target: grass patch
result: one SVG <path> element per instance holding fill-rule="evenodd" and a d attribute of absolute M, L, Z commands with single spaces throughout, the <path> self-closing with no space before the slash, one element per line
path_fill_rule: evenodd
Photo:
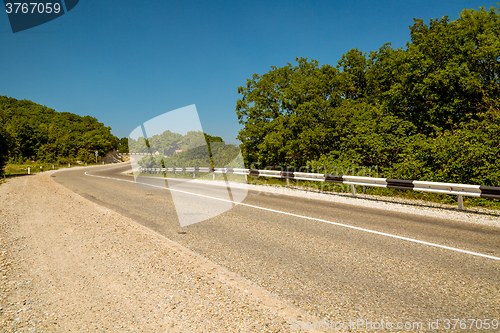
<path fill-rule="evenodd" d="M 28 175 L 28 166 L 30 169 L 30 174 L 40 173 L 44 171 L 55 170 L 63 168 L 68 168 L 68 163 L 60 164 L 54 163 L 32 162 L 26 162 L 28 163 L 16 164 L 6 164 L 4 176 L 7 177 L 11 177 L 21 175 Z M 74 164 L 70 164 L 71 167 L 80 166 L 84 166 L 86 163 Z M 88 166 L 93 165 L 97 165 L 101 163 L 87 163 Z"/>

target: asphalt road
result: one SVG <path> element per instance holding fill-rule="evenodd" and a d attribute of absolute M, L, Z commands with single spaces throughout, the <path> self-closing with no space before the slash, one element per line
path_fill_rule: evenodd
<path fill-rule="evenodd" d="M 133 177 L 120 173 L 131 167 L 127 165 L 83 168 L 58 172 L 52 176 L 54 180 L 86 198 L 132 219 L 158 232 L 251 281 L 282 298 L 321 318 L 345 321 L 361 319 L 376 321 L 407 322 L 413 321 L 422 322 L 425 331 L 429 321 L 440 320 L 440 328 L 444 328 L 446 319 L 500 319 L 500 229 L 453 221 L 288 196 L 268 195 L 250 191 L 241 205 L 208 220 L 180 228 L 170 190 L 140 187 L 133 182 Z M 159 179 L 150 181 L 164 186 L 165 180 Z M 190 184 L 194 187 L 203 185 Z"/>

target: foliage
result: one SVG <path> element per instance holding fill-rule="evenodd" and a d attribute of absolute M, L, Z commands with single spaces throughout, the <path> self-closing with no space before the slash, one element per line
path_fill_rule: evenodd
<path fill-rule="evenodd" d="M 1 178 L 4 174 L 4 169 L 7 163 L 9 150 L 11 144 L 10 143 L 10 138 L 7 132 L 5 131 L 4 126 L 0 118 L 0 176 Z"/>
<path fill-rule="evenodd" d="M 318 158 L 322 155 L 328 153 L 334 142 L 332 125 L 333 119 L 329 111 L 334 106 L 338 105 L 340 101 L 340 95 L 336 90 L 335 78 L 338 74 L 338 70 L 328 65 L 319 67 L 317 61 L 308 62 L 306 59 L 300 58 L 296 67 L 289 64 L 281 68 L 272 67 L 271 71 L 261 76 L 254 74 L 252 79 L 247 80 L 247 87 L 239 87 L 238 92 L 244 96 L 237 102 L 236 110 L 240 121 L 246 127 L 239 133 L 238 138 L 242 143 L 242 149 L 245 160 L 266 164 L 279 164 L 283 165 L 304 163 L 309 160 Z"/>
<path fill-rule="evenodd" d="M 377 166 L 381 177 L 478 184 L 500 186 L 500 76 L 500 7 L 490 9 L 464 10 L 456 21 L 451 21 L 446 17 L 430 21 L 428 25 L 418 18 L 410 28 L 411 39 L 404 48 L 394 49 L 388 44 L 369 54 L 353 49 L 343 55 L 336 66 L 320 65 L 317 61 L 297 58 L 297 65 L 288 64 L 283 67 L 271 67 L 270 72 L 260 75 L 255 74 L 238 91 L 241 97 L 237 102 L 236 111 L 240 122 L 244 127 L 239 133 L 243 155 L 247 164 L 258 162 L 261 168 L 276 165 L 299 168 L 306 165 L 316 170 L 345 170 L 354 165 L 368 167 Z"/>
<path fill-rule="evenodd" d="M 10 141 L 8 157 L 10 162 L 22 163 L 28 160 L 61 163 L 77 160 L 84 162 L 92 161 L 94 157 L 94 151 L 98 150 L 103 155 L 107 152 L 117 147 L 118 139 L 110 133 L 111 127 L 106 127 L 95 118 L 88 116 L 83 117 L 67 112 L 59 112 L 28 100 L 19 100 L 0 95 L 0 117 L 4 125 L 4 129 Z"/>
<path fill-rule="evenodd" d="M 124 138 L 119 139 L 117 148 L 119 152 L 120 153 L 127 154 L 129 153 L 128 138 L 126 137 L 122 137 Z"/>
<path fill-rule="evenodd" d="M 35 174 L 43 171 L 52 170 L 56 170 L 62 168 L 69 168 L 67 163 L 60 164 L 47 162 L 34 162 L 28 161 L 24 163 L 18 164 L 9 163 L 5 168 L 5 176 L 7 177 L 15 175 L 26 175 L 28 172 L 28 168 L 30 168 L 30 174 Z"/>

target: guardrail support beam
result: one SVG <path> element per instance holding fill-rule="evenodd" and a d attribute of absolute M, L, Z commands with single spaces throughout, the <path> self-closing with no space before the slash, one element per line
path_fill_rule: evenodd
<path fill-rule="evenodd" d="M 245 175 L 245 183 L 248 183 L 248 177 L 266 177 L 286 179 L 286 186 L 290 188 L 290 179 L 296 179 L 295 185 L 299 188 L 299 180 L 310 181 L 321 181 L 319 192 L 324 193 L 324 182 L 351 185 L 351 195 L 356 198 L 356 186 L 371 186 L 395 189 L 441 193 L 452 195 L 457 195 L 458 210 L 464 210 L 463 196 L 500 199 L 500 187 L 465 184 L 446 183 L 409 180 L 404 180 L 355 176 L 347 175 L 337 175 L 309 173 L 282 171 L 263 169 L 265 170 L 232 168 L 220 168 L 216 170 L 209 167 L 184 167 L 182 168 L 171 168 L 175 178 L 178 169 L 182 174 L 186 173 L 193 172 L 193 179 L 196 179 L 196 172 L 213 172 L 213 180 L 217 179 L 215 173 L 220 173 L 224 175 L 224 179 L 227 181 L 227 174 L 232 174 Z M 161 174 L 162 168 L 140 168 L 141 172 L 152 174 Z M 346 193 L 347 188 L 342 185 L 342 192 Z M 166 176 L 167 169 L 165 169 L 164 176 Z M 28 174 L 31 170 L 28 167 Z M 71 167 L 70 162 L 67 167 Z M 103 160 L 101 164 L 105 164 Z"/>

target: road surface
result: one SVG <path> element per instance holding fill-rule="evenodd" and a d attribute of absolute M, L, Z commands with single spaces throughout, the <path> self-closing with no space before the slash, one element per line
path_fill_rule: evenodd
<path fill-rule="evenodd" d="M 54 180 L 91 201 L 111 209 L 183 245 L 222 266 L 252 281 L 281 298 L 320 318 L 345 321 L 362 319 L 375 321 L 408 322 L 422 322 L 425 330 L 429 322 L 440 320 L 442 326 L 446 319 L 500 319 L 500 228 L 348 205 L 281 195 L 267 195 L 251 191 L 241 205 L 209 220 L 181 228 L 178 221 L 170 190 L 143 187 L 133 184 L 134 177 L 121 173 L 131 168 L 128 164 L 98 168 L 81 168 L 52 174 Z M 164 186 L 165 180 L 158 179 L 151 182 Z M 205 186 L 193 183 L 192 187 Z"/>

